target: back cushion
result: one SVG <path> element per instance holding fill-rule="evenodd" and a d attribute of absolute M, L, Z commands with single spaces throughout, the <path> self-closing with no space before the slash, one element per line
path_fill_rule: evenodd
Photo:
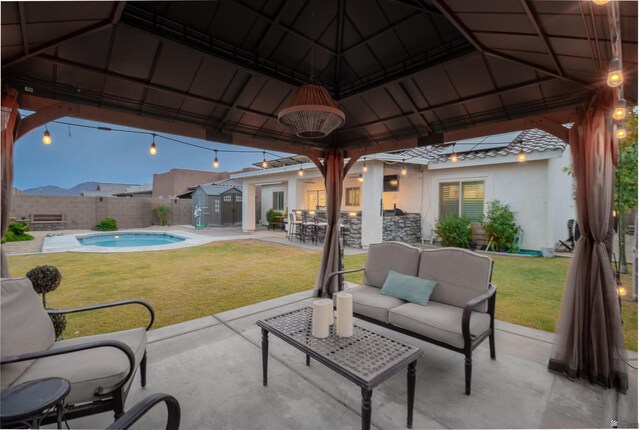
<path fill-rule="evenodd" d="M 409 245 L 399 242 L 387 242 L 370 245 L 367 258 L 365 265 L 364 280 L 365 285 L 378 288 L 382 288 L 386 280 L 389 271 L 392 270 L 399 273 L 412 276 L 417 276 L 420 253 L 419 249 Z"/>
<path fill-rule="evenodd" d="M 26 353 L 46 350 L 56 341 L 52 322 L 43 308 L 41 300 L 32 287 L 31 281 L 27 278 L 1 279 L 0 314 L 0 350 L 3 357 L 18 355 Z M 14 381 L 31 365 L 32 361 L 26 361 L 12 364 L 2 365 L 0 373 L 0 383 L 3 390 Z"/>
<path fill-rule="evenodd" d="M 492 261 L 489 257 L 474 253 L 470 251 L 457 248 L 442 248 L 431 250 L 423 250 L 420 257 L 420 264 L 418 274 L 419 278 L 434 280 L 438 283 L 431 296 L 430 300 L 458 307 L 464 307 L 469 300 L 482 294 L 487 291 L 490 281 L 492 269 Z M 477 306 L 475 311 L 486 312 L 489 306 L 485 302 Z"/>

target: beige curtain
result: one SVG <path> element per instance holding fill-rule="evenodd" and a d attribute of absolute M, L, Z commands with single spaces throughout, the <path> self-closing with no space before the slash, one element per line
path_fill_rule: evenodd
<path fill-rule="evenodd" d="M 13 175 L 13 152 L 15 137 L 15 133 L 19 119 L 18 105 L 17 102 L 18 93 L 15 89 L 3 86 L 1 103 L 2 109 L 2 129 L 1 156 L 2 169 L 0 206 L 0 228 L 1 236 L 3 239 L 8 229 L 9 221 L 9 216 Z M 0 245 L 1 269 L 1 277 L 5 278 L 9 277 L 9 268 L 3 248 Z"/>
<path fill-rule="evenodd" d="M 580 115 L 570 132 L 570 144 L 577 189 L 576 193 L 577 215 L 582 235 L 577 244 L 574 257 L 569 271 L 557 324 L 553 350 L 548 365 L 549 370 L 565 374 L 571 378 L 584 378 L 607 387 L 614 387 L 626 393 L 628 383 L 624 361 L 625 353 L 620 312 L 610 253 L 606 246 L 611 234 L 617 144 L 612 137 L 610 113 L 614 102 L 609 89 L 597 95 L 588 111 Z"/>
<path fill-rule="evenodd" d="M 344 157 L 341 153 L 332 151 L 326 154 L 323 165 L 323 174 L 325 182 L 325 187 L 327 195 L 326 204 L 327 222 L 328 224 L 326 232 L 320 269 L 317 278 L 314 293 L 316 297 L 326 296 L 331 297 L 331 294 L 338 291 L 338 278 L 334 277 L 327 291 L 323 291 L 323 287 L 328 276 L 333 272 L 340 270 L 340 251 L 339 247 L 340 227 L 340 215 L 342 195 L 342 190 L 345 172 L 344 161 Z"/>

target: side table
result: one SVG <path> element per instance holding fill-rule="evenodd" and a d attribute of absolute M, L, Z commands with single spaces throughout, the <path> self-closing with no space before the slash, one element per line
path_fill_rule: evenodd
<path fill-rule="evenodd" d="M 29 381 L 9 388 L 0 393 L 0 424 L 3 428 L 23 424 L 30 428 L 39 428 L 41 421 L 55 409 L 57 416 L 57 429 L 61 428 L 63 416 L 63 403 L 71 388 L 68 380 L 61 378 L 53 377 Z"/>

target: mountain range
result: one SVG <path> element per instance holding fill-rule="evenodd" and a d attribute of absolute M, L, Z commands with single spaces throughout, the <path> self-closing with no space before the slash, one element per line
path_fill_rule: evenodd
<path fill-rule="evenodd" d="M 54 185 L 50 185 L 22 190 L 23 194 L 34 195 L 68 195 L 66 196 L 80 195 L 84 191 L 93 191 L 97 190 L 98 182 L 83 182 L 71 188 L 64 188 Z"/>

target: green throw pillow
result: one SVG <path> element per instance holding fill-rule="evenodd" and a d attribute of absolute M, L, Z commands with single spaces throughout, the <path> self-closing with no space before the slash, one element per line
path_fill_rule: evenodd
<path fill-rule="evenodd" d="M 389 271 L 387 278 L 381 290 L 381 294 L 394 297 L 418 304 L 423 305 L 427 304 L 432 293 L 437 284 L 437 282 L 399 273 L 394 271 Z"/>

